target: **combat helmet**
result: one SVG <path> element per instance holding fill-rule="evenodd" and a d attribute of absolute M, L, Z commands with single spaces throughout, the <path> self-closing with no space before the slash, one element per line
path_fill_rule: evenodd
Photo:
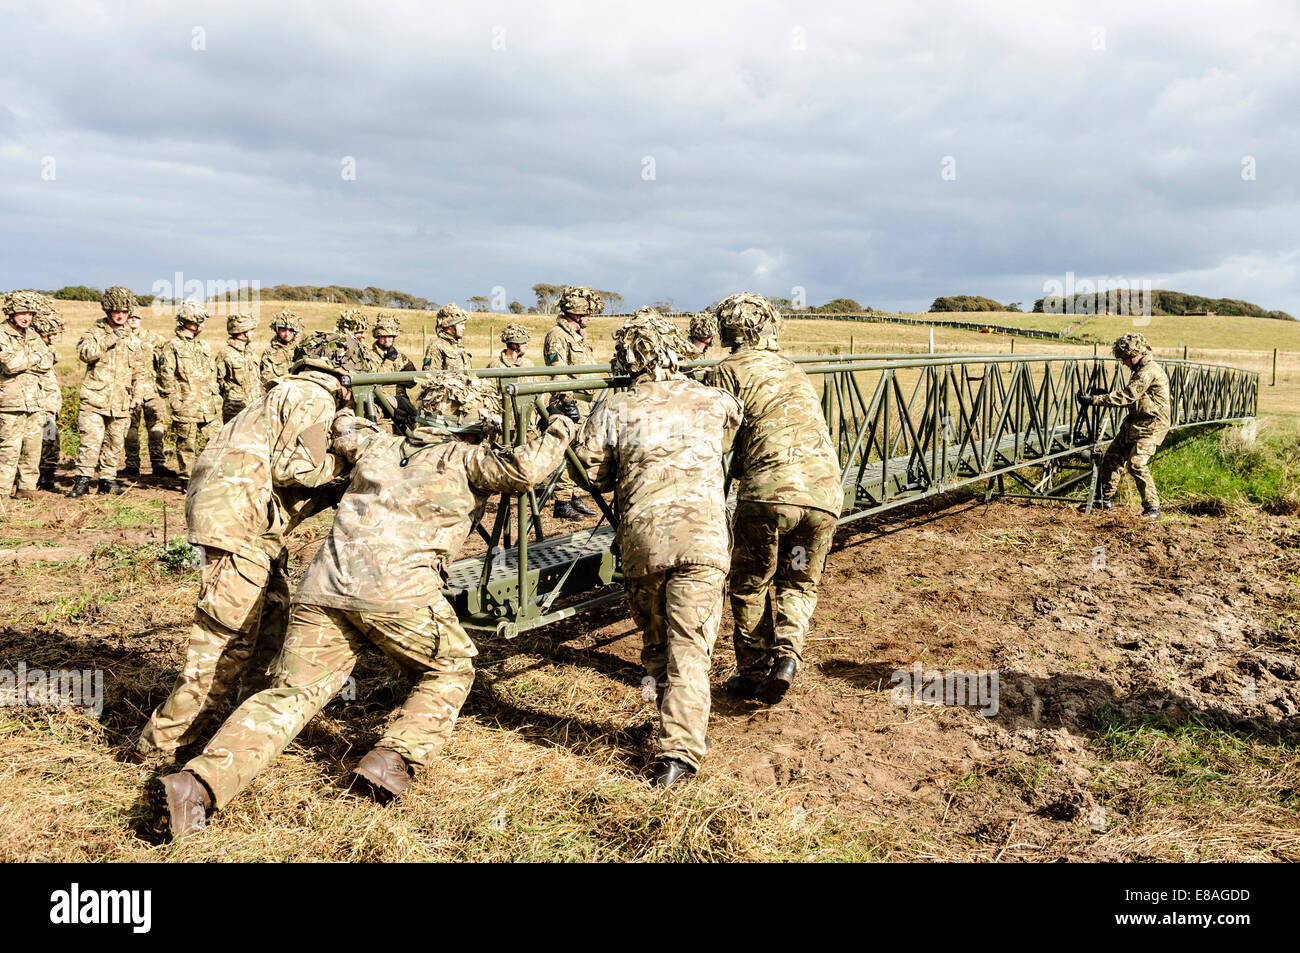
<path fill-rule="evenodd" d="M 689 325 L 689 337 L 696 340 L 710 340 L 717 335 L 717 319 L 714 313 L 708 309 L 693 315 Z"/>
<path fill-rule="evenodd" d="M 201 327 L 208 317 L 204 304 L 194 299 L 186 299 L 176 308 L 176 322 L 178 326 L 189 323 L 197 324 Z"/>
<path fill-rule="evenodd" d="M 256 330 L 259 321 L 256 316 L 244 313 L 237 313 L 228 316 L 226 324 L 228 335 L 233 336 L 237 334 Z"/>
<path fill-rule="evenodd" d="M 377 315 L 372 331 L 372 337 L 377 338 L 387 336 L 397 337 L 400 333 L 400 320 L 397 315 L 386 312 L 382 312 Z"/>
<path fill-rule="evenodd" d="M 780 316 L 773 306 L 761 295 L 745 292 L 729 296 L 719 303 L 716 309 L 719 332 L 723 344 L 731 348 L 741 344 L 753 344 L 765 339 L 775 339 L 780 327 Z"/>
<path fill-rule="evenodd" d="M 601 296 L 588 286 L 565 286 L 559 298 L 558 307 L 561 314 L 578 316 L 600 314 L 604 306 Z"/>
<path fill-rule="evenodd" d="M 363 372 L 366 368 L 366 358 L 361 343 L 349 333 L 317 331 L 296 347 L 291 371 L 295 373 L 303 369 L 315 369 L 335 374 L 350 374 Z"/>
<path fill-rule="evenodd" d="M 47 309 L 44 296 L 34 291 L 20 291 L 12 291 L 4 300 L 4 313 L 8 318 L 20 313 L 30 313 L 34 316 L 44 313 Z"/>
<path fill-rule="evenodd" d="M 525 326 L 515 323 L 510 323 L 505 326 L 500 336 L 500 340 L 506 344 L 525 344 L 529 342 L 531 338 L 531 333 Z"/>
<path fill-rule="evenodd" d="M 136 306 L 136 297 L 131 290 L 122 286 L 112 286 L 105 290 L 101 297 L 101 306 L 105 314 L 112 312 L 124 312 L 130 314 Z"/>
<path fill-rule="evenodd" d="M 468 320 L 469 315 L 453 301 L 438 310 L 436 314 L 436 328 L 440 331 Z"/>
<path fill-rule="evenodd" d="M 1120 360 L 1142 356 L 1151 352 L 1151 347 L 1143 335 L 1139 333 L 1127 333 L 1116 339 L 1112 346 L 1112 353 L 1115 358 Z"/>
<path fill-rule="evenodd" d="M 47 336 L 55 334 L 61 334 L 65 328 L 62 316 L 56 311 L 51 310 L 40 312 L 34 316 L 31 326 L 38 334 Z"/>
<path fill-rule="evenodd" d="M 501 416 L 500 398 L 496 388 L 468 374 L 447 372 L 434 375 L 425 381 L 417 399 L 420 411 L 426 418 L 421 424 L 454 433 L 490 435 L 500 430 Z"/>
<path fill-rule="evenodd" d="M 614 375 L 649 376 L 657 380 L 664 379 L 677 371 L 682 357 L 691 354 L 694 349 L 684 334 L 670 321 L 652 308 L 640 308 L 613 332 L 614 350 L 611 366 Z"/>
<path fill-rule="evenodd" d="M 294 311 L 285 309 L 276 314 L 272 319 L 270 323 L 271 330 L 287 329 L 298 333 L 302 333 L 302 326 L 300 318 Z"/>
<path fill-rule="evenodd" d="M 336 331 L 347 333 L 365 332 L 368 328 L 368 323 L 363 312 L 359 309 L 349 309 L 340 312 L 336 324 Z"/>

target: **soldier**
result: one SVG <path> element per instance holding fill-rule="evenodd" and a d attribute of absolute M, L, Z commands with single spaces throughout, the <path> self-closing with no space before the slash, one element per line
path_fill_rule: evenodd
<path fill-rule="evenodd" d="M 1102 510 L 1112 510 L 1114 497 L 1125 469 L 1131 473 L 1140 495 L 1143 506 L 1142 518 L 1155 520 L 1160 516 L 1158 493 L 1148 464 L 1169 430 L 1171 419 L 1170 387 L 1166 373 L 1151 355 L 1151 347 L 1141 333 L 1128 333 L 1113 342 L 1112 354 L 1131 371 L 1128 383 L 1123 389 L 1095 396 L 1082 391 L 1077 395 L 1080 403 L 1089 406 L 1130 408 L 1118 432 L 1102 458 L 1099 476 L 1100 498 L 1095 505 Z"/>
<path fill-rule="evenodd" d="M 53 365 L 52 356 L 31 326 L 33 319 L 44 310 L 43 296 L 31 291 L 14 291 L 5 297 L 3 309 L 6 319 L 0 327 L 0 490 L 7 498 L 17 482 L 16 497 L 22 499 L 36 499 L 37 468 L 35 460 L 20 468 L 24 443 L 30 441 L 33 430 L 38 432 L 42 421 L 40 375 Z"/>
<path fill-rule="evenodd" d="M 652 309 L 641 309 L 614 333 L 613 373 L 631 375 L 631 388 L 613 395 L 587 419 L 574 448 L 590 482 L 600 490 L 615 489 L 619 519 L 617 539 L 629 607 L 643 634 L 642 660 L 648 677 L 656 681 L 660 726 L 651 784 L 662 788 L 697 770 L 707 747 L 706 734 L 710 703 L 709 672 L 723 607 L 723 589 L 730 560 L 722 459 L 731 435 L 741 421 L 742 407 L 736 398 L 678 373 L 680 359 L 691 354 L 691 344 L 673 324 Z"/>
<path fill-rule="evenodd" d="M 287 375 L 293 362 L 295 343 L 302 330 L 301 322 L 297 314 L 290 310 L 283 310 L 273 317 L 270 326 L 273 332 L 272 340 L 261 356 L 259 368 L 261 381 L 264 388 L 269 387 L 272 382 Z"/>
<path fill-rule="evenodd" d="M 251 335 L 256 329 L 259 320 L 253 315 L 238 313 L 227 316 L 228 340 L 217 356 L 217 381 L 222 400 L 222 423 L 228 422 L 263 393 L 256 360 L 251 349 Z"/>
<path fill-rule="evenodd" d="M 174 477 L 177 473 L 166 466 L 164 439 L 167 427 L 166 403 L 158 393 L 156 387 L 156 360 L 163 340 L 151 330 L 142 327 L 142 315 L 133 309 L 127 320 L 127 325 L 137 343 L 138 357 L 141 362 L 142 401 L 131 408 L 125 442 L 125 465 L 121 475 L 136 479 L 140 474 L 140 447 L 139 432 L 141 420 L 147 433 L 148 451 L 151 463 L 151 475 L 155 478 Z"/>
<path fill-rule="evenodd" d="M 689 333 L 690 341 L 694 349 L 696 359 L 704 359 L 713 342 L 717 327 L 717 319 L 713 312 L 707 310 L 698 313 L 692 317 L 689 327 Z"/>
<path fill-rule="evenodd" d="M 62 394 L 54 369 L 58 359 L 53 348 L 64 328 L 61 316 L 49 299 L 45 298 L 43 311 L 37 314 L 31 325 L 49 352 L 49 366 L 38 375 L 40 427 L 30 431 L 24 441 L 20 468 L 36 466 L 38 473 L 37 489 L 55 492 L 54 478 L 60 455 L 58 416 L 62 406 Z"/>
<path fill-rule="evenodd" d="M 527 345 L 531 338 L 531 332 L 520 324 L 512 323 L 506 325 L 499 338 L 505 346 L 488 364 L 488 368 L 505 368 L 532 367 L 535 363 L 525 355 Z M 529 379 L 522 377 L 514 377 L 509 380 L 517 383 Z"/>
<path fill-rule="evenodd" d="M 594 355 L 587 343 L 585 331 L 592 315 L 601 313 L 603 306 L 602 298 L 589 287 L 565 286 L 559 299 L 556 326 L 550 329 L 544 339 L 543 356 L 547 365 L 579 366 L 595 363 Z M 576 520 L 597 515 L 597 511 L 586 504 L 567 470 L 560 477 L 553 491 L 555 503 L 553 516 L 560 519 Z M 561 413 L 580 425 L 582 417 L 573 391 L 553 394 L 548 410 L 552 414 Z M 554 380 L 577 379 L 574 375 L 555 375 Z"/>
<path fill-rule="evenodd" d="M 707 374 L 706 381 L 740 398 L 745 419 L 737 435 L 732 467 L 739 477 L 730 581 L 737 674 L 727 681 L 727 691 L 741 697 L 759 697 L 770 705 L 781 699 L 795 678 L 817 597 L 817 589 L 844 500 L 838 461 L 815 390 L 799 367 L 778 352 L 779 317 L 773 306 L 758 294 L 741 293 L 723 300 L 717 309 L 720 338 L 732 352 Z M 767 605 L 771 589 L 773 608 Z"/>
<path fill-rule="evenodd" d="M 466 330 L 466 323 L 469 316 L 453 301 L 441 308 L 436 314 L 436 337 L 428 342 L 423 359 L 423 370 L 470 370 L 472 354 L 462 343 Z"/>
<path fill-rule="evenodd" d="M 400 318 L 384 311 L 377 315 L 372 331 L 374 341 L 369 354 L 369 366 L 374 373 L 411 372 L 416 370 L 413 362 L 396 348 L 395 342 L 400 332 Z M 407 385 L 392 384 L 380 388 L 395 408 L 394 426 L 411 422 L 415 415 L 415 409 L 409 399 Z"/>
<path fill-rule="evenodd" d="M 208 344 L 197 339 L 208 316 L 202 304 L 193 300 L 186 300 L 176 309 L 176 334 L 162 346 L 156 359 L 157 369 L 156 381 L 159 394 L 167 401 L 175 442 L 181 489 L 185 490 L 199 451 L 204 429 L 216 419 L 221 400 L 216 377 L 216 365 Z"/>
<path fill-rule="evenodd" d="M 352 335 L 361 344 L 363 364 L 361 370 L 369 371 L 369 356 L 366 352 L 366 334 L 369 329 L 369 323 L 361 309 L 349 309 L 340 312 L 336 324 L 336 332 Z"/>
<path fill-rule="evenodd" d="M 290 374 L 212 438 L 197 462 L 186 501 L 187 539 L 203 551 L 202 578 L 185 666 L 170 696 L 154 711 L 137 744 L 138 756 L 149 758 L 170 754 L 194 739 L 196 721 L 209 709 L 224 702 L 255 653 L 270 659 L 283 642 L 289 597 L 285 537 L 302 520 L 335 502 L 326 486 L 349 470 L 348 461 L 331 450 L 331 440 L 353 432 L 376 433 L 376 427 L 345 407 L 351 395 L 340 376 L 358 371 L 362 352 L 350 335 L 324 336 L 303 353 Z"/>
<path fill-rule="evenodd" d="M 327 539 L 308 568 L 295 596 L 290 624 L 273 687 L 246 700 L 214 736 L 201 755 L 159 781 L 174 838 L 204 827 L 207 810 L 226 806 L 300 731 L 341 688 L 366 644 L 374 645 L 419 675 L 396 720 L 352 772 L 380 801 L 400 796 L 410 783 L 413 765 L 429 765 L 446 741 L 472 684 L 477 650 L 442 593 L 446 570 L 480 517 L 490 493 L 525 491 L 555 470 L 575 430 L 568 418 L 556 418 L 546 433 L 520 447 L 500 450 L 484 439 L 485 423 L 478 415 L 490 389 L 461 374 L 446 374 L 429 381 L 421 396 L 421 409 L 435 417 L 435 424 L 418 427 L 408 436 L 362 436 L 339 448 L 355 459 L 355 471 Z"/>
<path fill-rule="evenodd" d="M 142 344 L 131 334 L 126 322 L 136 303 L 135 295 L 126 287 L 114 286 L 104 292 L 101 303 L 105 316 L 83 335 L 78 344 L 78 359 L 87 365 L 80 393 L 78 427 L 80 444 L 76 464 L 76 481 L 67 496 L 75 498 L 85 495 L 98 469 L 98 493 L 123 493 L 115 478 L 121 461 L 131 408 L 142 403 L 144 395 L 144 371 L 140 358 Z"/>

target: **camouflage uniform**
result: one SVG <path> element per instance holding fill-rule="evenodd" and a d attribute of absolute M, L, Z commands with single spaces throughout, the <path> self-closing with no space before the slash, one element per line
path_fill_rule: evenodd
<path fill-rule="evenodd" d="M 54 488 L 54 475 L 59 463 L 60 451 L 58 417 L 62 404 L 62 393 L 54 369 L 58 357 L 52 346 L 40 338 L 42 334 L 52 337 L 62 332 L 63 324 L 57 312 L 51 307 L 47 314 L 39 315 L 31 325 L 37 332 L 39 342 L 48 353 L 48 367 L 38 375 L 38 426 L 30 429 L 23 443 L 21 469 L 36 468 L 39 475 L 37 486 L 49 490 Z"/>
<path fill-rule="evenodd" d="M 280 340 L 277 331 L 282 328 L 293 330 L 296 338 L 301 334 L 302 326 L 297 313 L 286 310 L 277 314 L 271 321 L 271 328 L 273 336 L 269 345 L 262 353 L 259 364 L 259 374 L 263 388 L 269 387 L 272 382 L 289 374 L 295 349 L 295 342 L 286 343 Z"/>
<path fill-rule="evenodd" d="M 804 643 L 817 598 L 817 589 L 843 503 L 839 464 L 815 390 L 801 369 L 777 351 L 776 336 L 779 318 L 759 295 L 736 295 L 718 306 L 724 343 L 737 348 L 708 373 L 705 381 L 740 398 L 745 420 L 736 437 L 732 470 L 739 478 L 730 585 L 738 674 L 762 680 L 777 660 L 787 656 L 801 664 Z M 736 335 L 737 314 L 771 312 L 755 334 Z M 773 590 L 774 614 L 768 617 L 768 589 Z"/>
<path fill-rule="evenodd" d="M 76 476 L 93 479 L 98 471 L 100 480 L 115 480 L 124 450 L 125 437 L 132 407 L 142 402 L 145 389 L 145 374 L 141 357 L 144 346 L 125 326 L 116 329 L 105 317 L 97 322 L 78 341 L 78 358 L 87 365 L 80 393 L 78 424 L 80 445 L 75 468 Z"/>
<path fill-rule="evenodd" d="M 451 329 L 457 324 L 468 320 L 468 314 L 453 302 L 440 309 L 436 317 L 437 325 L 435 338 L 428 342 L 423 359 L 423 370 L 444 370 L 467 371 L 471 369 L 472 353 L 459 341 Z"/>
<path fill-rule="evenodd" d="M 716 316 L 710 311 L 702 311 L 693 316 L 690 322 L 688 334 L 694 350 L 694 359 L 699 360 L 705 359 L 713 340 L 717 333 L 717 323 Z M 696 340 L 705 342 L 703 346 L 695 345 Z"/>
<path fill-rule="evenodd" d="M 234 336 L 241 333 L 250 332 L 256 328 L 256 319 L 248 315 L 236 314 L 228 318 L 227 329 L 230 336 L 218 355 L 216 363 L 218 387 L 222 397 L 222 423 L 228 422 L 263 393 L 257 362 L 249 341 Z"/>
<path fill-rule="evenodd" d="M 283 750 L 313 716 L 339 691 L 367 642 L 419 674 L 417 683 L 376 747 L 396 751 L 407 764 L 426 765 L 448 739 L 473 680 L 476 649 L 441 592 L 447 567 L 482 514 L 489 493 L 525 491 L 556 467 L 574 430 L 567 419 L 524 447 L 507 450 L 471 445 L 433 427 L 420 427 L 409 437 L 383 435 L 355 438 L 339 448 L 357 463 L 326 543 L 319 550 L 296 593 L 289 630 L 272 687 L 246 700 L 221 728 L 201 755 L 184 766 L 206 783 L 217 809 L 225 805 Z"/>
<path fill-rule="evenodd" d="M 214 705 L 225 701 L 255 652 L 270 659 L 283 641 L 289 597 L 284 538 L 300 521 L 333 503 L 325 485 L 345 474 L 347 461 L 331 450 L 331 439 L 342 439 L 354 433 L 374 434 L 374 425 L 341 408 L 343 387 L 334 374 L 308 369 L 284 379 L 211 439 L 195 466 L 186 497 L 187 538 L 192 545 L 203 547 L 206 556 L 185 666 L 171 695 L 155 710 L 138 744 L 144 753 L 170 752 L 192 739 L 196 720 Z"/>
<path fill-rule="evenodd" d="M 603 301 L 591 288 L 583 287 L 565 287 L 559 301 L 560 313 L 557 317 L 555 326 L 548 331 L 543 341 L 543 356 L 547 366 L 578 366 L 596 363 L 593 352 L 587 343 L 585 328 L 571 328 L 566 315 L 580 316 L 598 314 L 603 308 Z M 562 392 L 551 395 L 549 409 L 552 414 L 567 406 L 570 413 L 576 409 L 579 425 L 584 415 L 582 403 L 576 401 L 574 392 Z M 567 469 L 561 474 L 551 495 L 557 503 L 579 497 L 579 490 Z M 554 375 L 551 380 L 578 380 L 577 375 Z"/>
<path fill-rule="evenodd" d="M 52 354 L 32 328 L 19 328 L 8 318 L 19 313 L 39 314 L 43 302 L 34 292 L 14 292 L 5 300 L 5 320 L 0 326 L 0 495 L 7 497 L 17 481 L 18 490 L 35 491 L 38 477 L 35 459 L 20 467 L 24 443 L 30 441 L 33 432 L 39 433 L 42 422 L 40 376 L 53 366 Z"/>
<path fill-rule="evenodd" d="M 1149 346 L 1141 335 L 1124 335 L 1116 344 L 1116 356 L 1144 355 L 1131 371 L 1128 384 L 1120 390 L 1094 397 L 1094 406 L 1130 408 L 1115 438 L 1104 453 L 1100 466 L 1099 483 L 1103 500 L 1110 501 L 1114 496 L 1125 468 L 1131 473 L 1139 492 L 1144 510 L 1159 510 L 1159 497 L 1148 464 L 1169 431 L 1171 407 L 1170 386 L 1166 373 L 1150 354 Z M 1134 351 L 1126 351 L 1121 342 L 1128 344 L 1127 338 L 1136 339 Z"/>
<path fill-rule="evenodd" d="M 488 363 L 487 368 L 514 368 L 535 366 L 533 360 L 522 354 L 513 354 L 507 349 L 503 349 Z M 521 325 L 511 323 L 507 325 L 500 335 L 502 343 L 521 345 L 527 344 L 531 338 L 531 332 Z M 521 384 L 533 379 L 525 376 L 506 378 L 496 378 L 496 385 L 499 393 L 504 396 L 504 388 L 507 383 Z M 529 436 L 536 432 L 538 427 L 538 418 L 536 414 L 529 414 Z"/>
<path fill-rule="evenodd" d="M 171 428 L 176 440 L 177 470 L 183 479 L 188 479 L 200 450 L 202 431 L 217 417 L 221 401 L 217 380 L 216 365 L 208 344 L 179 326 L 174 336 L 163 345 L 157 358 L 157 390 L 167 402 L 171 418 Z"/>
<path fill-rule="evenodd" d="M 676 356 L 669 365 L 636 376 L 631 389 L 616 393 L 588 418 L 574 447 L 590 482 L 599 490 L 615 489 L 619 519 L 617 539 L 630 610 L 643 635 L 642 659 L 647 675 L 655 680 L 660 700 L 659 758 L 672 758 L 696 770 L 703 756 L 710 704 L 709 675 L 712 652 L 722 615 L 723 587 L 730 562 L 728 520 L 723 483 L 722 458 L 731 433 L 741 422 L 741 405 L 734 397 L 675 373 Z M 643 330 L 632 318 L 620 331 L 632 330 L 648 336 L 666 329 L 682 337 L 663 317 Z M 623 340 L 616 335 L 616 373 Z M 681 337 L 679 354 L 688 351 L 690 344 Z"/>
<path fill-rule="evenodd" d="M 139 470 L 141 460 L 139 431 L 142 423 L 147 435 L 148 452 L 152 467 L 156 471 L 166 466 L 164 439 L 168 423 L 166 403 L 158 393 L 156 387 L 156 360 L 163 339 L 152 331 L 141 327 L 131 333 L 137 340 L 137 354 L 141 363 L 142 397 L 140 402 L 132 407 L 125 439 L 125 467 L 129 470 Z"/>
<path fill-rule="evenodd" d="M 396 339 L 400 334 L 400 323 L 395 316 L 380 312 L 371 333 L 376 339 L 369 349 L 368 358 L 368 367 L 372 373 L 412 372 L 416 370 L 415 365 L 407 356 L 398 351 L 395 358 L 389 358 L 387 347 L 381 347 L 377 338 L 390 336 Z M 379 388 L 393 405 L 396 406 L 399 394 L 406 398 L 408 391 L 408 385 L 390 384 Z M 392 421 L 383 421 L 388 430 L 392 433 Z M 392 348 L 396 351 L 395 342 Z"/>

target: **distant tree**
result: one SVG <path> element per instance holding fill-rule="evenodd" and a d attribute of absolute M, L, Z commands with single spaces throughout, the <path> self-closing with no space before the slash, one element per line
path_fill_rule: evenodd
<path fill-rule="evenodd" d="M 865 310 L 862 305 L 854 299 L 844 298 L 838 298 L 817 307 L 809 309 L 812 313 L 829 314 L 846 314 L 861 313 Z"/>
<path fill-rule="evenodd" d="M 525 312 L 525 308 L 523 304 L 517 300 L 512 300 L 508 307 L 511 314 L 522 314 Z"/>
<path fill-rule="evenodd" d="M 546 283 L 539 283 L 532 286 L 532 290 L 536 296 L 538 312 L 544 314 L 552 313 L 555 302 L 564 287 Z"/>
<path fill-rule="evenodd" d="M 791 299 L 783 297 L 768 297 L 767 299 L 771 305 L 779 311 L 789 311 L 793 310 L 793 303 Z"/>
<path fill-rule="evenodd" d="M 1018 312 L 1022 311 L 1022 302 L 1012 302 L 1007 304 L 1006 309 L 1009 311 Z"/>
<path fill-rule="evenodd" d="M 54 297 L 62 300 L 85 301 L 99 301 L 102 296 L 101 290 L 85 286 L 67 286 L 55 292 Z"/>
<path fill-rule="evenodd" d="M 1007 309 L 995 300 L 980 296 L 968 295 L 959 295 L 948 297 L 940 297 L 935 299 L 930 309 L 931 312 L 974 312 L 1003 311 Z"/>
<path fill-rule="evenodd" d="M 664 315 L 669 316 L 675 313 L 675 309 L 673 299 L 669 299 L 652 302 L 649 306 Z"/>
<path fill-rule="evenodd" d="M 603 290 L 596 292 L 601 295 L 605 305 L 605 312 L 610 314 L 619 313 L 624 300 L 623 296 L 615 292 Z"/>
<path fill-rule="evenodd" d="M 476 312 L 488 312 L 489 299 L 484 296 L 477 295 L 466 298 L 466 303 L 470 305 L 472 310 Z"/>

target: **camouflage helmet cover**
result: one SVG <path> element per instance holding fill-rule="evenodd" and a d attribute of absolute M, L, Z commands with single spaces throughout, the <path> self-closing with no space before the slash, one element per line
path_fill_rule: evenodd
<path fill-rule="evenodd" d="M 713 311 L 705 310 L 694 315 L 690 321 L 689 330 L 689 336 L 696 340 L 710 340 L 717 335 L 717 319 Z"/>
<path fill-rule="evenodd" d="M 723 343 L 729 346 L 741 343 L 755 343 L 765 339 L 774 339 L 780 330 L 780 316 L 773 306 L 761 295 L 745 292 L 729 296 L 718 304 L 716 311 L 719 330 Z"/>
<path fill-rule="evenodd" d="M 453 301 L 438 310 L 436 314 L 436 326 L 439 331 L 445 329 L 468 320 L 469 315 Z"/>
<path fill-rule="evenodd" d="M 60 314 L 55 310 L 39 312 L 33 319 L 31 326 L 38 334 L 47 336 L 64 332 L 64 323 Z"/>
<path fill-rule="evenodd" d="M 43 295 L 33 291 L 14 291 L 5 297 L 4 304 L 4 314 L 11 317 L 20 313 L 43 314 L 47 309 L 46 300 Z"/>
<path fill-rule="evenodd" d="M 503 343 L 510 344 L 524 344 L 530 341 L 531 337 L 531 332 L 525 327 L 516 323 L 511 323 L 506 325 L 501 333 L 500 338 Z"/>
<path fill-rule="evenodd" d="M 1121 360 L 1151 353 L 1151 347 L 1143 335 L 1139 333 L 1126 333 L 1114 341 L 1112 348 L 1112 353 L 1115 358 Z"/>
<path fill-rule="evenodd" d="M 336 324 L 336 331 L 348 333 L 365 332 L 368 328 L 368 322 L 363 312 L 359 309 L 349 309 L 340 312 Z"/>
<path fill-rule="evenodd" d="M 294 311 L 285 309 L 276 314 L 271 320 L 270 327 L 272 330 L 285 329 L 291 330 L 297 333 L 301 333 L 302 329 L 301 321 L 298 315 Z"/>
<path fill-rule="evenodd" d="M 677 371 L 681 358 L 694 350 L 686 336 L 675 325 L 652 308 L 640 308 L 613 333 L 614 351 L 611 366 L 615 375 L 650 376 L 657 380 L 666 378 Z"/>
<path fill-rule="evenodd" d="M 258 325 L 258 320 L 256 316 L 244 313 L 237 313 L 228 316 L 226 324 L 228 335 L 233 336 L 241 333 L 254 331 Z"/>
<path fill-rule="evenodd" d="M 558 305 L 560 313 L 567 315 L 593 315 L 601 313 L 604 306 L 602 298 L 592 288 L 585 286 L 565 286 L 559 298 Z"/>
<path fill-rule="evenodd" d="M 461 433 L 490 433 L 500 429 L 501 410 L 500 397 L 495 387 L 477 378 L 461 373 L 439 373 L 426 380 L 418 396 L 418 405 L 422 413 L 434 419 L 433 426 Z"/>
<path fill-rule="evenodd" d="M 106 314 L 112 312 L 125 312 L 130 313 L 136 305 L 136 299 L 134 293 L 129 289 L 122 286 L 112 286 L 105 290 L 101 297 L 101 307 Z"/>
<path fill-rule="evenodd" d="M 305 368 L 312 368 L 332 373 L 359 373 L 365 370 L 365 355 L 361 344 L 352 334 L 335 332 L 317 331 L 295 348 L 293 372 Z"/>
<path fill-rule="evenodd" d="M 200 302 L 194 299 L 185 299 L 176 309 L 176 321 L 178 325 L 189 323 L 202 325 L 208 317 L 205 306 Z"/>
<path fill-rule="evenodd" d="M 397 337 L 400 333 L 400 320 L 397 315 L 386 312 L 382 312 L 377 315 L 372 331 L 373 338 L 388 336 Z"/>

